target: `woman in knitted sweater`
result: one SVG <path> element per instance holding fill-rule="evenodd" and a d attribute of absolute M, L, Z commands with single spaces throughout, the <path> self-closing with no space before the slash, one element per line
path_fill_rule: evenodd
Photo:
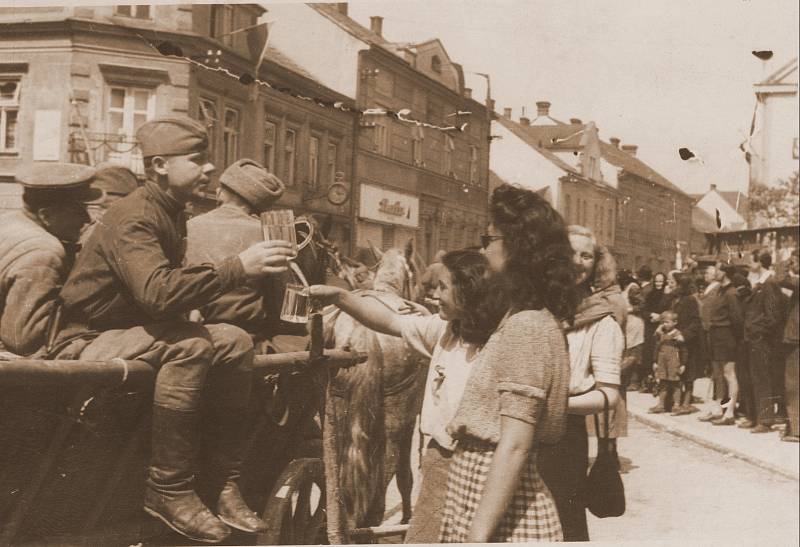
<path fill-rule="evenodd" d="M 506 310 L 506 316 L 484 347 L 471 372 L 459 408 L 448 429 L 458 442 L 449 473 L 445 510 L 440 542 L 502 542 L 561 541 L 562 531 L 553 497 L 538 473 L 537 456 L 540 446 L 557 442 L 564 431 L 569 375 L 569 359 L 560 322 L 571 319 L 577 301 L 570 247 L 563 219 L 543 198 L 533 192 L 503 184 L 493 192 L 490 201 L 490 225 L 481 242 L 492 274 L 490 285 L 498 303 Z"/>

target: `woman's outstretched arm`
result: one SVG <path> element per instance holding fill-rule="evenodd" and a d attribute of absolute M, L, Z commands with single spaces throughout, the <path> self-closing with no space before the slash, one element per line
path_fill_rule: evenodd
<path fill-rule="evenodd" d="M 402 332 L 402 323 L 399 315 L 376 299 L 353 294 L 345 289 L 324 285 L 314 285 L 309 288 L 310 296 L 322 305 L 333 304 L 371 330 L 390 335 L 400 337 Z"/>

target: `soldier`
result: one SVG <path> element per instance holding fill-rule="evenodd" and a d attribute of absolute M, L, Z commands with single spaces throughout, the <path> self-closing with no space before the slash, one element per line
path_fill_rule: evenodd
<path fill-rule="evenodd" d="M 147 179 L 144 186 L 113 204 L 84 247 L 61 293 L 64 304 L 64 325 L 52 354 L 59 358 L 102 360 L 115 358 L 144 360 L 157 369 L 153 405 L 151 459 L 143 509 L 189 539 L 209 543 L 222 542 L 230 533 L 229 526 L 249 532 L 264 530 L 266 526 L 246 505 L 237 486 L 251 385 L 253 344 L 245 331 L 228 324 L 199 325 L 186 320 L 188 312 L 253 279 L 285 271 L 294 252 L 287 241 L 260 242 L 214 266 L 208 264 L 184 266 L 185 206 L 208 182 L 213 166 L 207 161 L 208 137 L 205 126 L 188 118 L 165 118 L 144 123 L 137 132 Z M 210 459 L 222 488 L 215 506 L 217 517 L 205 506 L 195 491 L 199 424 L 210 429 Z"/>
<path fill-rule="evenodd" d="M 110 205 L 136 190 L 139 185 L 136 175 L 127 167 L 110 163 L 102 163 L 96 166 L 96 174 L 92 186 L 105 192 L 106 198 L 102 203 L 88 207 L 88 211 L 92 222 L 84 228 L 80 240 L 81 245 L 85 245 L 96 224 L 100 221 Z"/>
<path fill-rule="evenodd" d="M 282 181 L 253 160 L 243 159 L 234 163 L 224 171 L 219 180 L 220 186 L 217 191 L 218 208 L 193 218 L 187 224 L 187 249 L 186 258 L 188 263 L 205 263 L 218 264 L 233 252 L 238 252 L 263 239 L 261 224 L 256 215 L 268 209 L 283 194 L 285 187 Z M 275 312 L 275 303 L 267 301 L 266 295 L 271 293 L 269 285 L 270 280 L 265 279 L 256 287 L 244 286 L 228 293 L 211 302 L 200 311 L 206 322 L 224 322 L 241 327 L 252 336 L 257 346 L 272 335 L 269 314 Z"/>
<path fill-rule="evenodd" d="M 16 174 L 16 181 L 23 186 L 23 210 L 4 213 L 0 218 L 3 229 L 0 233 L 0 337 L 3 345 L 16 354 L 29 355 L 35 352 L 44 344 L 47 327 L 56 307 L 58 292 L 74 259 L 75 246 L 83 226 L 89 222 L 86 203 L 102 200 L 103 191 L 90 186 L 96 170 L 87 166 L 67 163 L 37 162 L 21 167 Z"/>

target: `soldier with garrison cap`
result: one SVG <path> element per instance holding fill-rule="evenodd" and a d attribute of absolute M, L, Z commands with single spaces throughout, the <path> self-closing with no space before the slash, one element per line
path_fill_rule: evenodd
<path fill-rule="evenodd" d="M 85 204 L 102 200 L 103 192 L 90 186 L 96 171 L 88 166 L 68 163 L 36 162 L 20 167 L 15 176 L 16 181 L 23 186 L 23 209 L 0 215 L 0 299 L 0 339 L 5 347 L 19 355 L 32 355 L 44 345 L 48 323 L 55 311 L 58 292 L 74 260 L 74 253 L 82 227 L 90 221 Z"/>
<path fill-rule="evenodd" d="M 258 215 L 267 210 L 281 197 L 285 189 L 284 183 L 253 160 L 242 159 L 229 166 L 220 177 L 217 192 L 218 208 L 193 218 L 187 222 L 187 263 L 220 263 L 232 252 L 238 252 L 263 239 L 262 228 Z M 257 287 L 245 286 L 223 295 L 200 310 L 205 321 L 230 323 L 241 327 L 251 335 L 257 347 L 273 334 L 274 317 L 276 310 L 275 302 L 269 302 L 267 295 L 275 293 L 269 283 L 280 281 L 273 277 L 263 280 Z"/>
<path fill-rule="evenodd" d="M 253 343 L 245 331 L 228 324 L 201 325 L 187 321 L 187 313 L 250 281 L 285 271 L 294 251 L 288 242 L 260 242 L 214 265 L 209 264 L 184 266 L 185 206 L 209 181 L 208 176 L 214 167 L 207 160 L 208 136 L 205 126 L 189 118 L 166 118 L 144 123 L 136 133 L 145 162 L 146 184 L 112 205 L 79 254 L 74 269 L 61 292 L 64 307 L 62 328 L 51 356 L 59 358 L 101 360 L 115 358 L 143 360 L 158 369 L 153 400 L 151 459 L 143 509 L 193 541 L 220 543 L 231 533 L 228 525 L 252 533 L 267 527 L 245 504 L 236 482 L 245 429 L 252 375 Z M 195 492 L 200 425 L 211 429 L 208 460 L 213 463 L 213 479 L 222 486 L 212 513 Z"/>

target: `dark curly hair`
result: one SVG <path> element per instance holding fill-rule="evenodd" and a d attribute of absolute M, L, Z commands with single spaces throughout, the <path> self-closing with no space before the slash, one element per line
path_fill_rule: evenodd
<path fill-rule="evenodd" d="M 495 189 L 490 198 L 489 214 L 491 223 L 503 237 L 507 258 L 504 270 L 500 275 L 503 303 L 509 309 L 518 310 L 547 308 L 553 315 L 562 320 L 572 321 L 575 311 L 580 299 L 576 285 L 576 269 L 572 260 L 573 253 L 563 218 L 545 199 L 536 193 L 516 186 L 504 184 Z"/>
<path fill-rule="evenodd" d="M 454 301 L 460 312 L 460 318 L 451 321 L 451 329 L 454 335 L 459 336 L 465 341 L 479 346 L 485 344 L 503 316 L 491 303 L 486 280 L 487 262 L 486 257 L 478 251 L 473 249 L 465 249 L 448 252 L 442 257 L 441 261 L 451 275 Z"/>

